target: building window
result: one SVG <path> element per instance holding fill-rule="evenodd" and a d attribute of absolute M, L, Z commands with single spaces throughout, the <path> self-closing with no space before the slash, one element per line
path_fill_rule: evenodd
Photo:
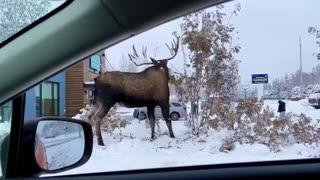
<path fill-rule="evenodd" d="M 36 115 L 37 117 L 44 116 L 59 116 L 59 83 L 55 82 L 49 82 L 49 81 L 41 84 L 36 87 Z"/>
<path fill-rule="evenodd" d="M 12 101 L 10 101 L 6 103 L 1 106 L 0 107 L 0 122 L 6 122 L 4 121 L 11 122 L 12 112 Z"/>
<path fill-rule="evenodd" d="M 89 66 L 90 72 L 97 73 L 98 75 L 101 71 L 101 56 L 97 55 L 93 55 L 92 57 L 91 55 L 89 62 Z"/>

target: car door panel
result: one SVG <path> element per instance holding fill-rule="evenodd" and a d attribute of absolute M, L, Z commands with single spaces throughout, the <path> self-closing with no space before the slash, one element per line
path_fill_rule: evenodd
<path fill-rule="evenodd" d="M 272 180 L 276 179 L 291 178 L 295 177 L 301 179 L 319 179 L 320 175 L 319 168 L 320 170 L 320 162 L 317 160 L 294 160 L 292 161 L 251 163 L 228 164 L 220 165 L 198 166 L 171 168 L 155 169 L 131 171 L 119 172 L 102 173 L 78 175 L 59 177 L 62 180 L 71 180 L 75 179 L 80 180 L 89 178 L 93 180 L 107 179 L 112 180 L 141 179 L 141 180 L 154 179 L 158 180 L 169 179 L 182 179 L 186 180 L 193 179 L 202 179 L 206 180 L 217 179 L 221 180 L 230 179 L 243 179 L 247 180 L 254 179 L 268 179 Z M 57 177 L 48 177 L 48 179 L 54 179 Z"/>

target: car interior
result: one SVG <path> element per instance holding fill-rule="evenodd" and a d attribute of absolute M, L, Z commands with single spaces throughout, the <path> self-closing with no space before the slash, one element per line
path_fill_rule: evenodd
<path fill-rule="evenodd" d="M 83 128 L 84 140 L 84 154 L 80 160 L 67 168 L 56 170 L 45 170 L 37 165 L 33 152 L 37 127 L 41 122 L 45 122 L 49 118 L 35 119 L 29 123 L 24 122 L 25 100 L 25 92 L 41 82 L 72 66 L 95 53 L 112 46 L 169 21 L 198 10 L 228 2 L 231 0 L 187 0 L 181 1 L 173 0 L 68 0 L 63 4 L 6 40 L 0 44 L 0 75 L 1 79 L 0 88 L 0 99 L 1 105 L 12 100 L 12 118 L 10 134 L 6 137 L 1 146 L 1 164 L 3 175 L 0 179 L 20 178 L 25 179 L 36 179 L 40 178 L 65 180 L 72 179 L 115 179 L 119 180 L 130 179 L 252 179 L 278 179 L 289 178 L 320 179 L 320 159 L 283 160 L 271 161 L 216 164 L 146 169 L 111 172 L 103 172 L 43 177 L 39 175 L 61 172 L 83 165 L 89 160 L 92 152 L 92 131 L 88 124 L 66 118 L 51 117 L 58 122 L 69 121 L 79 125 Z M 106 159 L 104 163 L 112 163 Z"/>

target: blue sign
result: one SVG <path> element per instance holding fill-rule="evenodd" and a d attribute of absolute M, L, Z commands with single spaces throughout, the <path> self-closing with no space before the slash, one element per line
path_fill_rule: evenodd
<path fill-rule="evenodd" d="M 268 82 L 268 74 L 252 74 L 252 84 L 267 84 Z"/>
<path fill-rule="evenodd" d="M 100 72 L 101 65 L 100 62 L 100 56 L 98 55 L 94 55 L 90 57 L 90 69 L 91 69 L 97 72 Z"/>

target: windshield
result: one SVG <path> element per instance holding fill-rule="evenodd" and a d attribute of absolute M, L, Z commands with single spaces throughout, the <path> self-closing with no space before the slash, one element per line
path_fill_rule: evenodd
<path fill-rule="evenodd" d="M 22 0 L 16 1 L 0 0 L 0 43 L 1 43 L 21 30 L 47 14 L 55 9 L 59 6 L 63 4 L 66 0 Z"/>
<path fill-rule="evenodd" d="M 116 171 L 213 164 L 229 164 L 241 162 L 272 161 L 291 159 L 320 158 L 320 107 L 315 103 L 311 104 L 306 97 L 320 91 L 320 65 L 315 54 L 320 52 L 317 41 L 319 42 L 319 0 L 297 1 L 258 0 L 260 1 L 239 0 L 222 4 L 198 11 L 166 23 L 93 54 L 82 61 L 44 81 L 26 92 L 25 121 L 43 116 L 60 116 L 83 120 L 93 125 L 94 137 L 93 152 L 89 161 L 80 167 L 63 172 L 58 175 Z M 59 138 L 54 132 L 62 127 L 48 126 L 48 135 L 43 142 L 46 148 L 48 167 L 63 167 L 72 162 L 76 152 L 66 147 L 80 145 L 78 139 L 72 139 L 67 135 Z M 83 34 L 83 38 L 93 38 L 88 34 Z M 80 38 L 73 41 L 85 42 Z M 175 106 L 175 101 L 183 106 Z M 57 140 L 58 144 L 49 143 Z"/>
<path fill-rule="evenodd" d="M 65 0 L 0 0 L 0 44 L 18 32 L 26 27 L 55 9 L 67 1 Z M 12 111 L 12 101 L 7 102 L 7 103 L 0 105 L 0 147 L 5 138 L 10 132 L 11 125 Z M 0 178 L 2 175 L 2 171 L 0 171 Z M 0 168 L 1 170 L 1 163 Z"/>

